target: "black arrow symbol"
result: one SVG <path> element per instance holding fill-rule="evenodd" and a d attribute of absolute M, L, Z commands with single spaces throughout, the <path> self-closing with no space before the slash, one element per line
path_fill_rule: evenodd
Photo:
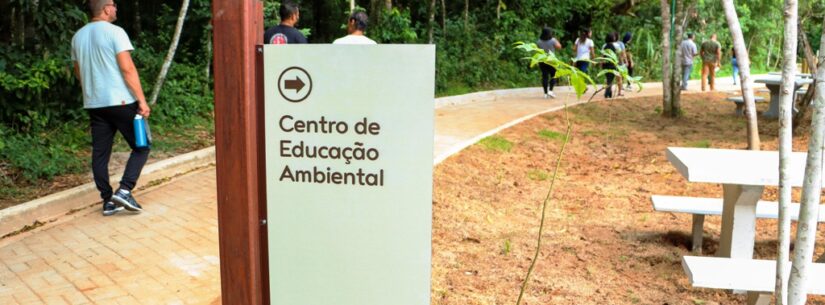
<path fill-rule="evenodd" d="M 299 93 L 305 85 L 305 84 L 297 75 L 294 80 L 285 80 L 285 89 L 291 89 L 296 90 L 296 93 Z"/>

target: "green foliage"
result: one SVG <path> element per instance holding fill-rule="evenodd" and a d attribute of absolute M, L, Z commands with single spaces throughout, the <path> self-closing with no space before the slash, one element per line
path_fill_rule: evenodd
<path fill-rule="evenodd" d="M 549 175 L 546 171 L 534 169 L 528 172 L 528 178 L 535 181 L 544 181 L 548 179 Z"/>
<path fill-rule="evenodd" d="M 391 10 L 382 11 L 380 16 L 378 25 L 368 30 L 366 34 L 379 43 L 414 43 L 417 39 L 417 35 L 411 24 L 410 13 L 408 9 L 402 11 L 395 8 Z"/>
<path fill-rule="evenodd" d="M 506 139 L 496 135 L 491 136 L 481 139 L 478 144 L 487 150 L 492 151 L 505 152 L 509 152 L 513 146 L 513 143 Z"/>
<path fill-rule="evenodd" d="M 505 239 L 502 245 L 501 244 L 501 249 L 500 253 L 503 255 L 509 255 L 510 252 L 512 247 L 510 239 Z"/>
<path fill-rule="evenodd" d="M 4 138 L 0 145 L 0 159 L 5 160 L 18 171 L 23 178 L 30 182 L 35 182 L 40 179 L 49 179 L 60 174 L 78 172 L 85 166 L 77 154 L 79 147 L 79 137 L 85 137 L 70 126 L 65 126 L 53 131 L 34 134 L 14 134 L 0 125 L 0 135 Z"/>
<path fill-rule="evenodd" d="M 544 129 L 540 131 L 539 130 L 538 135 L 541 137 L 550 140 L 559 141 L 563 141 L 564 139 L 564 134 L 550 130 Z"/>
<path fill-rule="evenodd" d="M 696 141 L 689 143 L 688 142 L 688 147 L 704 148 L 708 148 L 712 145 L 711 144 L 709 140 L 698 140 L 700 141 Z"/>

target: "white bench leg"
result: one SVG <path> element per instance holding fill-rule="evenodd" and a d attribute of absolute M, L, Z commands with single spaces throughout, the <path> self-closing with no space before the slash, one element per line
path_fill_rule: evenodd
<path fill-rule="evenodd" d="M 705 215 L 701 214 L 693 214 L 692 237 L 692 252 L 697 255 L 701 255 L 702 251 L 703 235 L 703 227 L 704 219 Z"/>
<path fill-rule="evenodd" d="M 723 257 L 752 259 L 754 249 L 755 235 L 756 206 L 765 186 L 732 185 L 726 184 L 723 187 L 724 196 L 722 224 L 719 250 L 716 256 Z"/>
<path fill-rule="evenodd" d="M 748 292 L 747 295 L 747 304 L 750 305 L 769 305 L 771 301 L 771 294 L 766 294 L 758 292 Z"/>

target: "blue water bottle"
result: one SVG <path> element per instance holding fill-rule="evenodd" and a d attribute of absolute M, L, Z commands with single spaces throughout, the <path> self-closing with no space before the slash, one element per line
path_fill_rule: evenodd
<path fill-rule="evenodd" d="M 134 126 L 135 136 L 135 147 L 149 147 L 149 141 L 147 131 L 147 126 L 146 122 L 141 115 L 136 115 L 133 122 Z"/>

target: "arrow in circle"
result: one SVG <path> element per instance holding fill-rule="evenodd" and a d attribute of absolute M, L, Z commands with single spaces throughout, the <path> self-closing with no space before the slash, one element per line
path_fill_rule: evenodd
<path fill-rule="evenodd" d="M 285 89 L 291 89 L 296 90 L 296 93 L 299 93 L 305 85 L 305 84 L 297 75 L 294 80 L 285 80 Z"/>

